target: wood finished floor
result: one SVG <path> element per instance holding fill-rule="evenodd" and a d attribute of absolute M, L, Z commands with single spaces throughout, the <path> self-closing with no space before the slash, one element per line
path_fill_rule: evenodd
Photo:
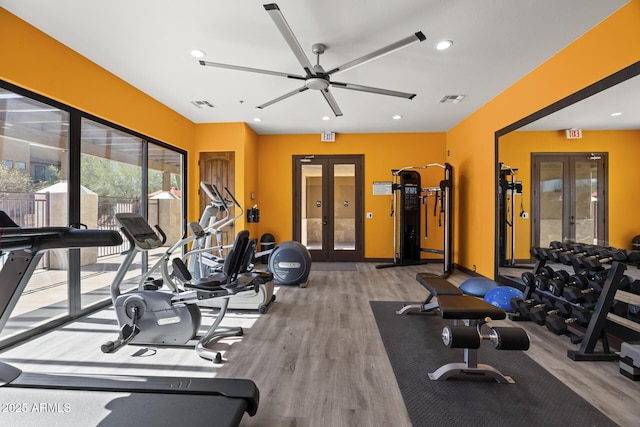
<path fill-rule="evenodd" d="M 27 371 L 42 372 L 108 373 L 207 377 L 250 378 L 258 385 L 261 395 L 259 411 L 255 417 L 244 416 L 242 426 L 332 426 L 411 426 L 406 410 L 369 306 L 369 300 L 418 302 L 424 299 L 426 292 L 414 279 L 417 272 L 440 272 L 440 264 L 378 269 L 371 263 L 356 263 L 356 271 L 312 271 L 308 288 L 278 287 L 275 301 L 264 316 L 249 312 L 228 314 L 224 324 L 244 326 L 246 335 L 221 341 L 215 348 L 224 351 L 225 363 L 217 365 L 199 358 L 193 349 L 127 347 L 115 354 L 101 354 L 100 345 L 116 336 L 115 314 L 110 308 L 3 352 L 0 359 Z M 566 357 L 566 351 L 575 347 L 567 338 L 553 335 L 543 327 L 528 323 L 517 323 L 528 331 L 533 344 L 527 354 L 622 426 L 636 426 L 640 417 L 640 385 L 619 374 L 617 364 L 612 362 L 574 362 Z M 458 285 L 468 277 L 457 271 L 449 280 Z M 438 337 L 434 337 L 434 345 L 444 346 Z M 464 403 L 451 396 L 452 405 Z M 205 311 L 205 321 L 211 320 Z"/>

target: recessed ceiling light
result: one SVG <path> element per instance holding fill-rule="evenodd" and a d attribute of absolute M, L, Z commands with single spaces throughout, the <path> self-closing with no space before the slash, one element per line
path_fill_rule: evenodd
<path fill-rule="evenodd" d="M 199 49 L 194 49 L 190 51 L 190 53 L 191 55 L 196 58 L 202 58 L 206 56 L 206 53 L 203 51 Z"/>
<path fill-rule="evenodd" d="M 326 121 L 330 120 L 330 117 L 328 116 L 324 116 L 323 115 L 322 120 Z"/>
<path fill-rule="evenodd" d="M 616 113 L 612 113 L 611 116 L 614 117 L 622 115 L 622 113 L 620 112 L 614 112 Z"/>
<path fill-rule="evenodd" d="M 401 115 L 394 115 L 393 118 L 395 120 L 399 120 L 403 118 L 403 116 Z"/>
<path fill-rule="evenodd" d="M 438 50 L 445 50 L 449 48 L 453 45 L 453 42 L 450 40 L 442 40 L 437 43 L 435 47 Z"/>
<path fill-rule="evenodd" d="M 255 122 L 261 122 L 262 120 L 261 118 L 257 117 L 252 120 Z"/>

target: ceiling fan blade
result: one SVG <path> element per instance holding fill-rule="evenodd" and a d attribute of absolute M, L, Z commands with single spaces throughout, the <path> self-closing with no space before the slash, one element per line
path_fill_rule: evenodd
<path fill-rule="evenodd" d="M 417 95 L 414 94 L 396 91 L 378 88 L 360 85 L 347 83 L 335 82 L 330 82 L 331 86 L 333 87 L 352 90 L 384 95 L 399 97 L 408 99 L 412 99 Z"/>
<path fill-rule="evenodd" d="M 320 91 L 331 108 L 334 113 L 336 117 L 342 116 L 343 114 L 340 109 L 335 99 L 329 89 L 324 89 Z"/>
<path fill-rule="evenodd" d="M 264 5 L 265 10 L 267 11 L 292 51 L 308 75 L 315 75 L 312 65 L 309 60 L 281 12 L 277 4 L 273 3 Z"/>
<path fill-rule="evenodd" d="M 379 58 L 383 56 L 407 47 L 413 44 L 426 40 L 426 36 L 420 31 L 399 41 L 356 59 L 349 62 L 343 65 L 330 70 L 327 74 L 331 75 L 340 73 L 354 68 Z"/>
<path fill-rule="evenodd" d="M 281 96 L 265 103 L 258 106 L 256 108 L 262 109 L 276 103 L 294 95 L 305 91 L 309 89 L 305 86 L 301 87 Z"/>
<path fill-rule="evenodd" d="M 254 68 L 227 64 L 218 63 L 207 61 L 200 60 L 199 63 L 203 66 L 208 66 L 236 70 L 250 72 L 265 74 L 290 78 L 294 79 L 305 80 L 305 77 L 282 72 L 273 71 Z"/>

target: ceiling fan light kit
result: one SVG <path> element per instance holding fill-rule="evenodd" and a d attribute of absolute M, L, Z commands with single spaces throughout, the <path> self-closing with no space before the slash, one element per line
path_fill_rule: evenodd
<path fill-rule="evenodd" d="M 262 109 L 309 89 L 320 91 L 336 117 L 343 115 L 329 88 L 337 88 L 371 93 L 408 99 L 413 99 L 417 94 L 396 91 L 355 84 L 331 81 L 331 76 L 341 73 L 412 45 L 426 40 L 426 36 L 420 31 L 408 37 L 356 59 L 346 63 L 327 72 L 319 63 L 320 55 L 326 51 L 327 45 L 320 43 L 312 44 L 312 53 L 317 56 L 317 65 L 312 65 L 277 5 L 273 3 L 264 5 L 265 9 L 305 71 L 305 75 L 298 75 L 281 72 L 200 60 L 200 65 L 278 76 L 303 81 L 303 86 L 260 105 L 256 107 Z"/>

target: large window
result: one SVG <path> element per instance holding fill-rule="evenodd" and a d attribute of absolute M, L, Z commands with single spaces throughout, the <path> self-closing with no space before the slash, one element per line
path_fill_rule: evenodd
<path fill-rule="evenodd" d="M 68 192 L 67 183 L 69 113 L 35 100 L 4 89 L 0 87 L 0 155 L 2 162 L 0 169 L 0 209 L 6 213 L 21 227 L 65 226 L 69 223 L 67 207 Z M 11 320 L 5 327 L 0 338 L 34 328 L 53 319 L 69 314 L 67 284 L 68 250 L 56 250 L 48 253 L 44 256 L 13 312 Z M 4 264 L 6 253 L 0 259 L 0 264 Z"/>
<path fill-rule="evenodd" d="M 0 208 L 22 227 L 73 226 L 95 229 L 118 229 L 114 220 L 116 212 L 135 212 L 147 217 L 152 225 L 159 224 L 168 235 L 167 244 L 173 243 L 184 233 L 184 169 L 186 153 L 145 137 L 0 81 Z M 43 257 L 0 336 L 0 346 L 11 343 L 45 327 L 54 327 L 70 318 L 108 304 L 110 300 L 110 285 L 129 245 L 125 242 L 122 246 L 49 251 Z M 123 281 L 123 290 L 137 286 L 143 270 L 166 249 L 150 254 L 151 260 L 139 255 Z M 0 255 L 0 268 L 4 259 Z"/>

